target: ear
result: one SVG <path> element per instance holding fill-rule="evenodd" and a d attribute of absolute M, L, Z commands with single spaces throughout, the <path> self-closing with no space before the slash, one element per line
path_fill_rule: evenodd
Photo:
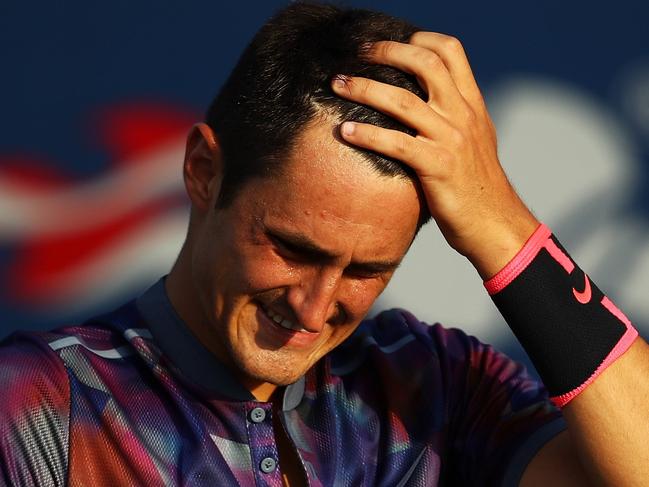
<path fill-rule="evenodd" d="M 201 212 L 206 212 L 215 205 L 221 186 L 223 174 L 223 164 L 220 145 L 216 136 L 210 127 L 204 123 L 197 123 L 192 128 L 187 139 L 183 173 L 186 190 L 192 203 L 193 208 Z"/>

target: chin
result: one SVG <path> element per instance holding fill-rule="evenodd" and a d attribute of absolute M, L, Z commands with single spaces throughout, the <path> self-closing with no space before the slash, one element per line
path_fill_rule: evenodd
<path fill-rule="evenodd" d="M 299 367 L 285 357 L 279 356 L 275 353 L 268 354 L 263 352 L 256 355 L 252 361 L 249 357 L 243 357 L 234 355 L 234 361 L 237 368 L 242 375 L 257 382 L 263 382 L 272 384 L 278 386 L 287 386 L 297 381 L 300 377 L 304 375 L 310 366 L 306 367 L 301 363 Z"/>

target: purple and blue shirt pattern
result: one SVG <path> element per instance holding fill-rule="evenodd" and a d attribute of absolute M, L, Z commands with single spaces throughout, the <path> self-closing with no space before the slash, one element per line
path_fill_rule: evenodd
<path fill-rule="evenodd" d="M 543 386 L 529 377 L 521 365 L 459 330 L 423 324 L 405 310 L 390 310 L 363 322 L 350 338 L 321 360 L 296 383 L 285 388 L 282 407 L 256 401 L 186 328 L 171 306 L 161 280 L 138 299 L 82 325 L 47 332 L 15 333 L 0 344 L 0 484 L 14 487 L 33 486 L 282 486 L 281 471 L 273 425 L 282 424 L 303 466 L 304 482 L 312 486 L 370 486 L 517 485 L 523 470 L 540 447 L 566 427 L 559 410 L 552 405 Z"/>

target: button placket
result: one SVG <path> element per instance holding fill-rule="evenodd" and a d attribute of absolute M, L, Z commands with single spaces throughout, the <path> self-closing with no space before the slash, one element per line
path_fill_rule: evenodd
<path fill-rule="evenodd" d="M 261 461 L 260 468 L 262 472 L 267 473 L 271 473 L 275 470 L 277 465 L 275 459 L 271 457 L 266 457 Z"/>
<path fill-rule="evenodd" d="M 260 407 L 255 407 L 250 411 L 249 415 L 249 419 L 254 423 L 260 423 L 264 421 L 266 417 L 266 413 L 264 409 Z"/>
<path fill-rule="evenodd" d="M 272 405 L 269 403 L 260 403 L 248 403 L 246 409 L 246 415 L 247 419 L 246 423 L 250 444 L 253 469 L 258 485 L 277 486 L 281 486 L 282 482 L 281 475 L 278 463 L 278 452 L 273 428 L 272 413 Z"/>

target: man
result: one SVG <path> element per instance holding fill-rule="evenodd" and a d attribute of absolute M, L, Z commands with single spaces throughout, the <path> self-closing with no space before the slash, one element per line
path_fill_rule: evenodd
<path fill-rule="evenodd" d="M 642 485 L 648 473 L 646 450 L 649 358 L 647 347 L 627 319 L 576 266 L 548 229 L 539 223 L 511 188 L 498 162 L 494 129 L 460 44 L 454 38 L 418 29 L 382 14 L 295 2 L 271 19 L 255 37 L 202 122 L 189 135 L 184 165 L 185 183 L 192 207 L 187 239 L 170 274 L 135 301 L 85 324 L 48 333 L 16 334 L 0 348 L 2 396 L 0 400 L 0 478 L 8 485 L 522 485 Z M 361 321 L 394 272 L 420 227 L 431 215 L 451 246 L 471 261 L 513 329 L 534 360 L 556 403 L 511 360 L 458 330 L 421 324 L 406 311 L 395 310 Z"/>

